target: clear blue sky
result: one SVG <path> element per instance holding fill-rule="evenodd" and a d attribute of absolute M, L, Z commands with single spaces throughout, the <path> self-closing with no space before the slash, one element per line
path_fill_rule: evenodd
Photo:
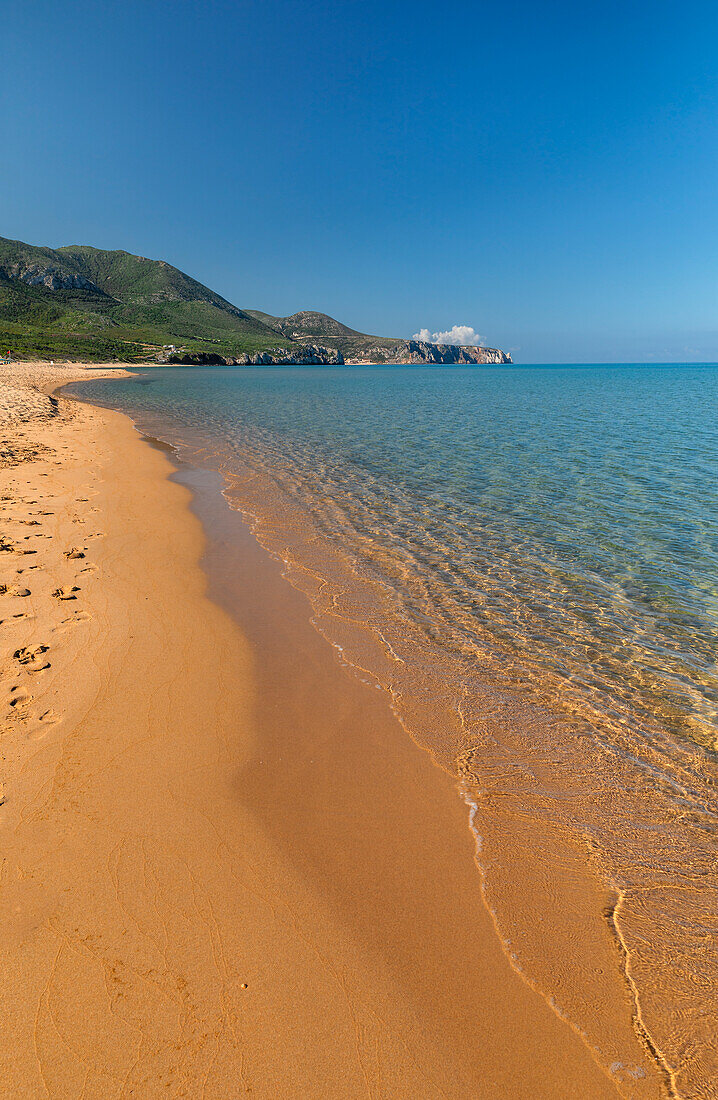
<path fill-rule="evenodd" d="M 364 331 L 396 336 L 471 324 L 492 345 L 513 349 L 517 361 L 717 360 L 718 347 L 718 6 L 714 3 L 454 2 L 347 0 L 210 2 L 25 0 L 3 6 L 0 128 L 2 235 L 48 245 L 87 243 L 167 259 L 242 306 L 284 315 L 306 307 L 323 310 Z"/>

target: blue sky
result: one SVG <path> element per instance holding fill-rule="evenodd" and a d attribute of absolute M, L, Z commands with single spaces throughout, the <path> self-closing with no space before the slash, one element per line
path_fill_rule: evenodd
<path fill-rule="evenodd" d="M 512 349 L 517 362 L 718 360 L 718 7 L 713 3 L 497 3 L 249 0 L 237 3 L 25 1 L 4 7 L 0 125 L 2 235 L 47 245 L 89 243 L 169 260 L 241 306 L 283 315 L 304 308 L 323 310 L 364 331 L 394 336 L 472 325 L 488 344 Z"/>

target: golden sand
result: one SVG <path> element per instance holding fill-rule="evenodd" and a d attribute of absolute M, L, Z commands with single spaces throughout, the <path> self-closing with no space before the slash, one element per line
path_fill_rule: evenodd
<path fill-rule="evenodd" d="M 192 1097 L 343 1098 L 560 1098 L 664 1095 L 659 1074 L 619 1089 L 582 1039 L 510 966 L 483 901 L 466 811 L 450 778 L 407 738 L 380 692 L 350 675 L 309 622 L 309 606 L 247 532 L 225 577 L 217 565 L 211 594 L 245 607 L 239 622 L 209 596 L 201 559 L 211 548 L 166 455 L 144 442 L 125 416 L 60 399 L 55 404 L 42 392 L 82 374 L 81 368 L 12 367 L 0 380 L 1 525 L 0 688 L 2 703 L 2 803 L 0 1095 L 21 1098 Z M 631 1026 L 619 983 L 615 1010 L 618 1027 Z"/>

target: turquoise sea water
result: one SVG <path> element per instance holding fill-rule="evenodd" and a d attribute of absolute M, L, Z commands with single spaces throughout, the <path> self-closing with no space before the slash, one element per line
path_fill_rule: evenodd
<path fill-rule="evenodd" d="M 655 1096 L 644 1069 L 626 1064 L 585 990 L 595 926 L 575 913 L 571 866 L 591 869 L 605 889 L 605 911 L 592 919 L 608 923 L 635 1011 L 634 1026 L 670 1097 L 707 1097 L 718 1074 L 718 796 L 718 365 L 589 367 L 150 369 L 133 378 L 81 383 L 78 395 L 131 413 L 140 428 L 177 446 L 186 460 L 222 471 L 228 501 L 246 515 L 261 542 L 286 564 L 286 574 L 311 600 L 313 622 L 361 676 L 385 690 L 406 730 L 456 775 L 475 836 L 482 891 L 509 959 L 560 1016 L 573 1024 L 626 1097 Z M 528 848 L 515 845 L 515 821 L 544 841 Z"/>
<path fill-rule="evenodd" d="M 250 453 L 255 463 L 283 471 L 284 487 L 309 503 L 325 536 L 360 558 L 368 539 L 385 547 L 386 580 L 408 617 L 444 634 L 443 641 L 502 669 L 524 691 L 540 680 L 542 693 L 582 714 L 597 710 L 618 719 L 658 721 L 679 734 L 712 746 L 718 734 L 718 366 L 544 367 L 513 368 L 154 369 L 137 379 L 83 385 L 84 393 L 199 434 L 211 448 L 233 454 Z"/>

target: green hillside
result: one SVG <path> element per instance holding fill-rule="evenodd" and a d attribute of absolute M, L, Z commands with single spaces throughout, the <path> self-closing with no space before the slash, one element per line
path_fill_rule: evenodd
<path fill-rule="evenodd" d="M 18 357 L 72 357 L 90 360 L 117 359 L 129 360 L 154 359 L 166 345 L 178 345 L 190 351 L 210 351 L 227 356 L 266 350 L 277 345 L 277 332 L 164 261 L 151 260 L 121 251 L 105 251 L 86 246 L 71 246 L 54 250 L 0 238 L 0 355 L 9 352 Z"/>

